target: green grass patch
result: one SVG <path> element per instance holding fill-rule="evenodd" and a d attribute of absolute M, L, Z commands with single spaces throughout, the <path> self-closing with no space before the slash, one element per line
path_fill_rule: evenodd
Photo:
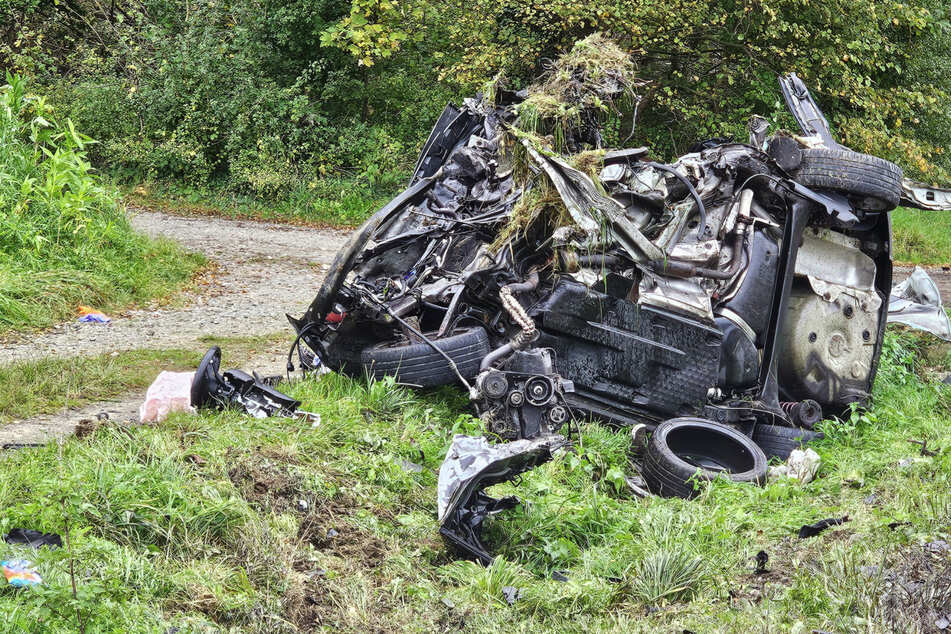
<path fill-rule="evenodd" d="M 204 260 L 200 255 L 186 253 L 168 240 L 151 240 L 132 231 L 115 191 L 101 183 L 86 160 L 86 148 L 93 142 L 75 130 L 71 122 L 60 124 L 54 120 L 44 98 L 28 93 L 24 80 L 7 75 L 8 84 L 0 88 L 0 331 L 24 328 L 43 328 L 73 316 L 81 303 L 109 311 L 170 293 L 187 281 Z"/>
<path fill-rule="evenodd" d="M 134 390 L 146 389 L 162 370 L 182 371 L 195 369 L 205 350 L 164 349 L 150 350 L 142 349 L 117 352 L 90 357 L 68 358 L 47 358 L 0 365 L 0 423 L 56 412 L 68 407 L 76 407 L 117 397 Z M 218 345 L 222 347 L 224 363 L 239 363 L 263 349 L 289 340 L 286 334 L 258 337 L 204 337 L 199 340 L 207 346 Z"/>
<path fill-rule="evenodd" d="M 632 472 L 629 434 L 583 423 L 576 451 L 524 475 L 520 484 L 497 485 L 494 495 L 515 493 L 526 503 L 491 520 L 485 539 L 499 556 L 490 568 L 451 558 L 438 537 L 435 516 L 437 470 L 454 433 L 479 433 L 479 424 L 466 413 L 464 395 L 453 389 L 414 394 L 387 381 L 373 383 L 332 375 L 284 387 L 323 417 L 319 426 L 281 418 L 256 420 L 234 413 L 176 416 L 158 426 L 127 428 L 106 425 L 88 439 L 0 456 L 0 528 L 27 527 L 62 533 L 69 518 L 79 596 L 73 601 L 67 550 L 29 554 L 0 543 L 0 556 L 31 556 L 47 580 L 44 589 L 18 592 L 0 588 L 0 629 L 70 633 L 77 630 L 76 607 L 89 631 L 229 630 L 246 632 L 343 631 L 662 631 L 908 631 L 930 628 L 931 609 L 947 609 L 951 558 L 924 545 L 951 536 L 951 392 L 919 378 L 917 361 L 929 340 L 889 331 L 873 410 L 823 424 L 826 438 L 815 446 L 823 461 L 817 480 L 805 486 L 780 480 L 761 488 L 717 482 L 694 500 L 631 497 L 622 476 Z M 794 537 L 800 525 L 847 514 L 851 521 L 808 540 Z M 760 549 L 769 553 L 768 574 L 754 575 L 754 557 Z M 939 455 L 924 456 L 907 439 L 925 440 Z M 518 587 L 521 598 L 509 606 L 503 588 Z M 921 584 L 913 594 L 900 589 L 905 582 Z"/>
<path fill-rule="evenodd" d="M 231 218 L 282 222 L 315 226 L 348 227 L 358 226 L 369 216 L 388 202 L 404 187 L 407 175 L 400 171 L 377 182 L 367 177 L 350 177 L 330 176 L 320 177 L 267 197 L 238 193 L 224 183 L 196 187 L 168 181 L 121 187 L 125 202 L 132 207 L 158 210 L 187 215 L 210 215 Z"/>
<path fill-rule="evenodd" d="M 923 265 L 942 266 L 951 264 L 951 212 L 939 212 L 900 208 L 892 212 L 894 258 L 897 262 Z"/>

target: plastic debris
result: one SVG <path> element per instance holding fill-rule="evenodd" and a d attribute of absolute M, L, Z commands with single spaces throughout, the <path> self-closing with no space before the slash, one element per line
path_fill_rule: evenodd
<path fill-rule="evenodd" d="M 85 323 L 110 323 L 112 320 L 102 312 L 94 308 L 80 305 L 78 309 L 79 315 L 78 321 Z"/>
<path fill-rule="evenodd" d="M 62 547 L 62 540 L 59 535 L 51 533 L 44 533 L 30 529 L 21 529 L 17 528 L 11 530 L 3 539 L 6 543 L 14 545 L 22 545 L 34 548 L 46 547 L 55 548 Z"/>
<path fill-rule="evenodd" d="M 849 516 L 847 515 L 840 518 L 829 518 L 821 520 L 813 524 L 802 526 L 799 531 L 798 536 L 801 539 L 812 537 L 818 535 L 828 528 L 843 524 L 849 521 Z"/>
<path fill-rule="evenodd" d="M 808 448 L 804 450 L 800 449 L 793 450 L 790 454 L 785 464 L 778 466 L 770 467 L 769 474 L 771 478 L 787 477 L 799 480 L 802 484 L 806 484 L 812 481 L 815 477 L 821 462 L 819 455 L 812 448 Z"/>
<path fill-rule="evenodd" d="M 399 463 L 403 470 L 409 473 L 419 473 L 423 471 L 423 466 L 413 462 L 406 460 L 400 460 Z"/>
<path fill-rule="evenodd" d="M 42 584 L 42 578 L 35 570 L 32 562 L 25 560 L 6 560 L 0 562 L 0 566 L 7 581 L 12 587 L 29 587 Z"/>
<path fill-rule="evenodd" d="M 162 371 L 147 391 L 145 400 L 139 409 L 139 418 L 142 423 L 163 422 L 171 412 L 184 411 L 193 412 L 194 410 L 191 406 L 191 387 L 195 372 L 174 372 Z"/>
<path fill-rule="evenodd" d="M 888 310 L 888 322 L 902 324 L 931 333 L 947 341 L 951 341 L 951 322 L 943 307 L 939 290 L 932 278 L 920 267 L 916 267 L 909 278 L 894 286 L 891 292 Z"/>
<path fill-rule="evenodd" d="M 513 586 L 504 586 L 502 589 L 503 596 L 506 602 L 509 606 L 514 605 L 517 600 L 521 597 L 521 589 Z"/>

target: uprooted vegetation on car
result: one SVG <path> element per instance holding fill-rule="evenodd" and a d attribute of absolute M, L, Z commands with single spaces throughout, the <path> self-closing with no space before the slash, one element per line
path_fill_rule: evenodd
<path fill-rule="evenodd" d="M 434 524 L 436 473 L 451 435 L 478 429 L 456 392 L 411 393 L 389 381 L 371 382 L 332 375 L 283 387 L 323 418 L 319 426 L 283 418 L 255 420 L 231 412 L 176 417 L 156 426 L 128 427 L 108 424 L 86 438 L 0 456 L 0 496 L 6 528 L 29 527 L 62 534 L 69 518 L 79 600 L 71 602 L 68 550 L 29 552 L 48 583 L 40 590 L 0 593 L 0 625 L 12 631 L 76 632 L 76 604 L 88 628 L 143 632 L 178 627 L 187 632 L 212 627 L 250 632 L 431 630 L 464 628 L 472 631 L 681 630 L 818 630 L 927 631 L 948 610 L 948 552 L 939 542 L 951 540 L 951 445 L 949 388 L 917 377 L 928 374 L 915 358 L 939 359 L 935 369 L 950 370 L 946 351 L 928 337 L 889 333 L 872 411 L 822 424 L 827 438 L 814 446 L 824 460 L 818 479 L 805 486 L 778 480 L 761 489 L 713 483 L 694 501 L 657 498 L 638 500 L 628 492 L 623 476 L 630 475 L 630 436 L 583 423 L 577 450 L 524 475 L 521 485 L 501 484 L 499 494 L 515 493 L 532 503 L 493 519 L 488 534 L 498 556 L 491 567 L 450 559 Z M 804 541 L 795 537 L 800 525 L 847 513 L 852 521 Z M 767 574 L 755 574 L 755 555 L 768 553 Z M 937 456 L 924 456 L 908 439 L 926 440 Z M 27 554 L 0 543 L 2 558 Z"/>

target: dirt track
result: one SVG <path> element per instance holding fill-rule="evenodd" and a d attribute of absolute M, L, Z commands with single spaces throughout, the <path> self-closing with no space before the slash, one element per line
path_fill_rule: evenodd
<path fill-rule="evenodd" d="M 40 335 L 20 336 L 0 344 L 0 364 L 46 356 L 87 356 L 116 351 L 147 348 L 203 348 L 198 338 L 207 335 L 225 336 L 266 335 L 287 330 L 289 343 L 292 334 L 284 314 L 301 315 L 313 297 L 326 268 L 349 232 L 207 217 L 187 217 L 132 210 L 134 228 L 146 234 L 174 239 L 187 249 L 203 253 L 219 267 L 206 283 L 183 295 L 181 308 L 138 309 L 117 317 L 110 324 L 68 323 Z M 97 404 L 75 411 L 42 417 L 0 427 L 0 445 L 13 442 L 38 442 L 50 437 L 71 433 L 76 421 L 106 410 L 112 419 L 126 419 L 134 415 L 142 394 L 132 394 L 112 402 Z M 287 350 L 275 350 L 247 362 L 248 366 L 268 374 L 283 372 L 282 354 Z"/>

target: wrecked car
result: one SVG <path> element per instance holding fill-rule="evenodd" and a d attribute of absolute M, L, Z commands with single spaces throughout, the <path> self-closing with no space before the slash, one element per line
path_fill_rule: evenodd
<path fill-rule="evenodd" d="M 492 560 L 479 538 L 483 518 L 511 505 L 488 497 L 482 490 L 549 459 L 566 427 L 582 417 L 621 427 L 646 423 L 653 431 L 641 469 L 647 485 L 655 493 L 688 497 L 696 493 L 692 480 L 722 476 L 745 482 L 763 482 L 769 457 L 782 457 L 814 436 L 813 424 L 869 400 L 881 353 L 892 278 L 890 211 L 900 204 L 925 208 L 943 194 L 905 180 L 898 165 L 840 146 L 802 80 L 792 74 L 780 80 L 782 93 L 802 132 L 769 131 L 764 119 L 751 121 L 749 142 L 707 141 L 670 164 L 653 161 L 646 148 L 607 151 L 584 106 L 560 147 L 595 149 L 568 157 L 550 138 L 523 129 L 525 93 L 498 92 L 446 107 L 424 147 L 408 188 L 357 229 L 337 256 L 307 313 L 291 321 L 300 341 L 313 351 L 302 362 L 356 375 L 393 376 L 401 383 L 423 387 L 457 384 L 466 388 L 490 438 L 519 445 L 456 438 L 440 476 L 439 519 L 447 540 L 467 556 Z M 598 84 L 603 93 L 624 90 L 623 80 Z"/>

